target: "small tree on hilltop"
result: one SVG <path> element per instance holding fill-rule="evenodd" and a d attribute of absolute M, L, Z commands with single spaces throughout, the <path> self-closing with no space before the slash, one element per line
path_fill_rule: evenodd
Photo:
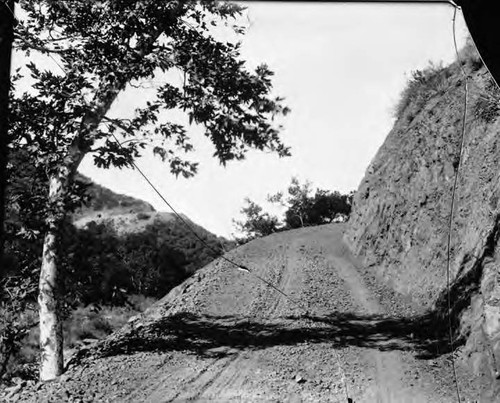
<path fill-rule="evenodd" d="M 243 159 L 248 149 L 269 150 L 283 156 L 290 154 L 279 138 L 279 127 L 273 122 L 275 117 L 288 111 L 281 99 L 271 97 L 271 72 L 264 64 L 251 73 L 240 58 L 240 43 L 234 44 L 214 39 L 211 26 L 230 26 L 243 10 L 240 6 L 231 3 L 211 1 L 171 1 L 153 0 L 131 1 L 106 0 L 100 1 L 81 0 L 77 1 L 21 0 L 22 18 L 16 25 L 15 46 L 29 58 L 31 52 L 40 52 L 53 58 L 63 71 L 48 70 L 34 58 L 26 67 L 32 82 L 32 90 L 12 99 L 10 123 L 12 140 L 29 153 L 34 166 L 43 170 L 47 178 L 46 197 L 38 201 L 44 206 L 43 249 L 39 287 L 40 342 L 42 351 L 40 370 L 40 380 L 50 380 L 61 374 L 63 369 L 62 334 L 58 303 L 58 244 L 61 226 L 65 218 L 77 169 L 85 155 L 91 155 L 98 167 L 131 167 L 143 148 L 150 146 L 153 152 L 168 164 L 172 173 L 189 177 L 196 173 L 197 163 L 186 159 L 184 154 L 194 149 L 184 126 L 170 120 L 162 111 L 180 111 L 186 114 L 190 122 L 202 125 L 215 148 L 214 155 L 222 164 L 235 159 Z M 165 81 L 156 88 L 155 97 L 133 115 L 119 118 L 108 116 L 108 112 L 120 93 L 127 89 L 158 77 Z M 244 32 L 242 27 L 231 25 L 238 34 Z M 168 80 L 178 74 L 183 80 Z M 124 141 L 120 145 L 115 141 L 116 137 Z"/>
<path fill-rule="evenodd" d="M 268 202 L 277 203 L 286 208 L 285 215 L 285 224 L 287 228 L 297 228 L 312 225 L 318 225 L 331 222 L 337 218 L 341 217 L 345 220 L 350 215 L 352 202 L 353 193 L 345 195 L 337 191 L 332 192 L 325 190 L 317 189 L 313 197 L 312 192 L 311 182 L 307 181 L 303 184 L 294 176 L 287 190 L 288 195 L 285 199 L 283 192 L 279 192 L 273 195 L 268 196 Z"/>
<path fill-rule="evenodd" d="M 273 195 L 268 196 L 268 201 L 279 204 L 287 209 L 285 213 L 285 222 L 288 227 L 293 228 L 303 227 L 309 223 L 308 215 L 312 204 L 312 200 L 310 194 L 312 190 L 311 186 L 311 182 L 307 181 L 301 185 L 297 177 L 292 177 L 291 183 L 287 190 L 288 196 L 285 200 L 283 192 L 279 192 Z"/>
<path fill-rule="evenodd" d="M 351 212 L 352 204 L 352 193 L 345 195 L 337 191 L 332 192 L 324 190 L 317 189 L 316 193 L 312 199 L 310 210 L 308 214 L 309 218 L 309 224 L 314 225 L 318 225 L 326 223 L 330 223 L 337 218 L 344 220 L 348 218 Z"/>
<path fill-rule="evenodd" d="M 245 217 L 245 221 L 237 221 L 233 220 L 238 230 L 246 235 L 246 241 L 258 237 L 266 236 L 278 231 L 281 226 L 277 217 L 264 212 L 262 207 L 248 198 L 246 198 L 244 203 L 248 204 L 242 208 L 241 212 Z"/>

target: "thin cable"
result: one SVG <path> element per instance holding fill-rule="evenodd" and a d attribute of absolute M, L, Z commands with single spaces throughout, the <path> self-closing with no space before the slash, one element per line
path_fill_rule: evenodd
<path fill-rule="evenodd" d="M 238 263 L 228 258 L 224 255 L 220 255 L 220 252 L 207 243 L 196 231 L 188 221 L 183 218 L 161 193 L 142 170 L 138 167 L 136 163 L 132 161 L 131 164 L 147 182 L 154 191 L 171 210 L 175 215 L 203 245 L 209 249 L 221 258 L 238 269 L 247 273 L 253 276 L 283 296 L 293 304 L 304 311 L 306 315 L 304 319 L 308 320 L 308 310 L 300 303 L 273 284 L 248 268 L 244 265 Z M 341 375 L 341 380 L 347 403 L 353 402 L 349 397 L 345 372 L 338 353 L 334 348 L 334 353 Z M 67 73 L 63 67 L 49 54 L 49 55 L 62 72 L 67 75 Z M 113 133 L 111 133 L 114 140 L 121 150 L 125 149 Z M 125 127 L 122 127 L 115 122 L 110 120 L 109 123 L 113 124 L 123 130 L 128 131 Z"/>
<path fill-rule="evenodd" d="M 136 163 L 132 161 L 131 164 L 146 181 L 155 192 L 172 211 L 201 243 L 218 255 L 220 252 L 215 249 L 199 236 L 195 229 L 183 218 L 161 193 L 142 170 L 138 167 Z M 219 257 L 239 269 L 253 276 L 283 296 L 288 300 L 301 309 L 305 311 L 306 315 L 305 320 L 308 320 L 308 310 L 300 303 L 292 298 L 283 291 L 270 282 L 248 268 L 244 265 L 238 263 L 222 255 L 219 256 Z M 341 375 L 341 381 L 346 399 L 347 403 L 352 402 L 349 396 L 348 391 L 345 372 L 338 353 L 334 348 L 333 350 Z M 111 134 L 118 147 L 123 150 L 123 148 L 121 144 L 113 133 Z"/>
<path fill-rule="evenodd" d="M 15 22 L 16 20 L 15 14 L 12 8 L 8 5 L 7 0 L 3 0 L 2 3 L 10 12 L 12 15 L 14 19 Z"/>
<path fill-rule="evenodd" d="M 304 311 L 306 315 L 305 320 L 310 320 L 307 318 L 308 312 L 307 308 L 270 282 L 254 272 L 244 265 L 238 263 L 226 257 L 206 242 L 196 231 L 176 210 L 166 199 L 149 179 L 145 173 L 132 160 L 131 164 L 140 174 L 155 192 L 190 231 L 202 244 L 212 251 L 217 256 L 234 266 L 239 270 L 243 271 L 253 276 L 283 296 L 293 304 Z M 351 403 L 352 399 L 349 397 L 345 372 L 338 353 L 334 348 L 334 355 L 341 373 L 341 383 L 343 384 L 343 388 L 347 403 Z M 111 133 L 114 140 L 121 150 L 123 150 L 122 145 L 113 133 Z M 126 128 L 119 125 L 114 121 L 110 120 L 109 123 L 113 124 L 126 131 Z M 63 72 L 66 73 L 64 69 L 56 62 L 56 63 Z"/>
<path fill-rule="evenodd" d="M 455 203 L 455 199 L 458 183 L 459 172 L 462 162 L 467 115 L 468 95 L 468 78 L 459 54 L 456 38 L 456 17 L 458 7 L 454 8 L 452 29 L 453 31 L 453 40 L 458 63 L 464 77 L 464 102 L 461 133 L 459 148 L 458 162 L 456 168 L 452 190 L 447 241 L 447 293 L 448 315 L 449 341 L 451 352 L 451 361 L 453 374 L 455 383 L 458 402 L 461 403 L 461 398 L 455 362 L 454 355 L 454 348 L 452 324 L 451 313 L 452 312 L 451 307 L 450 274 L 451 270 L 451 238 Z"/>
<path fill-rule="evenodd" d="M 304 306 L 271 283 L 252 271 L 247 267 L 228 258 L 206 242 L 196 231 L 176 210 L 166 199 L 140 168 L 132 160 L 131 164 L 140 174 L 155 192 L 172 211 L 190 231 L 202 244 L 213 252 L 222 259 L 233 265 L 240 270 L 249 273 L 282 295 L 296 306 L 308 313 L 307 309 Z M 114 140 L 121 150 L 125 149 L 113 133 L 111 133 Z M 125 131 L 129 131 L 126 128 L 118 124 L 113 120 L 109 120 L 110 123 Z M 66 74 L 66 72 L 58 62 L 49 54 L 49 55 L 56 63 L 59 68 Z"/>
<path fill-rule="evenodd" d="M 161 199 L 171 210 L 175 215 L 203 245 L 209 249 L 222 259 L 239 269 L 252 275 L 282 295 L 295 305 L 307 313 L 307 309 L 284 292 L 267 280 L 266 280 L 259 275 L 250 270 L 249 268 L 230 259 L 225 256 L 220 254 L 220 250 L 215 249 L 202 238 L 188 221 L 182 217 L 182 216 L 168 201 L 146 175 L 137 165 L 133 160 L 131 164 L 139 173 Z M 120 149 L 124 149 L 121 144 L 113 133 L 111 134 Z"/>

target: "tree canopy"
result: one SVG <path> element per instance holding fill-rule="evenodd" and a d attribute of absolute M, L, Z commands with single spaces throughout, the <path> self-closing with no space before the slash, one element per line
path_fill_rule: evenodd
<path fill-rule="evenodd" d="M 338 220 L 343 221 L 347 220 L 351 212 L 353 193 L 343 194 L 337 191 L 333 191 L 318 189 L 313 193 L 312 183 L 308 181 L 301 183 L 296 177 L 292 177 L 291 182 L 287 189 L 286 193 L 281 191 L 267 197 L 268 202 L 279 205 L 284 209 L 284 217 L 282 221 L 276 216 L 265 212 L 263 207 L 248 198 L 244 199 L 246 204 L 241 210 L 244 220 L 234 220 L 237 231 L 246 235 L 242 242 L 258 237 L 269 235 L 275 232 L 307 226 L 320 225 Z"/>
<path fill-rule="evenodd" d="M 81 198 L 75 188 L 75 174 L 83 158 L 90 154 L 98 167 L 133 167 L 136 160 L 147 147 L 168 165 L 172 174 L 190 177 L 196 173 L 198 164 L 187 156 L 194 148 L 187 128 L 170 117 L 172 112 L 183 113 L 189 122 L 203 127 L 205 135 L 214 146 L 214 155 L 222 164 L 243 158 L 249 149 L 265 150 L 287 157 L 289 150 L 280 139 L 280 127 L 275 118 L 288 112 L 282 98 L 272 95 L 272 72 L 264 63 L 251 71 L 241 58 L 241 43 L 226 41 L 217 37 L 217 30 L 225 28 L 242 35 L 246 29 L 237 23 L 243 7 L 229 2 L 207 1 L 112 0 L 42 1 L 19 0 L 20 11 L 15 30 L 15 47 L 29 62 L 11 78 L 16 89 L 10 93 L 10 146 L 12 150 L 26 152 L 38 177 L 44 178 L 45 189 L 36 200 L 24 197 L 39 214 L 41 225 L 37 231 L 44 236 L 41 264 L 39 300 L 42 353 L 41 379 L 52 379 L 62 372 L 62 344 L 57 304 L 60 280 L 58 245 L 66 214 Z M 109 116 L 109 110 L 119 95 L 130 87 L 153 81 L 162 82 L 156 86 L 154 97 L 143 103 L 129 116 Z M 21 93 L 19 83 L 31 82 L 31 88 Z M 57 64 L 57 69 L 47 67 L 47 57 Z"/>
<path fill-rule="evenodd" d="M 244 199 L 246 204 L 241 210 L 241 214 L 245 217 L 242 221 L 234 220 L 233 221 L 238 231 L 244 234 L 248 239 L 252 239 L 258 237 L 266 236 L 278 231 L 280 228 L 280 223 L 278 218 L 266 212 L 264 212 L 262 207 L 248 198 Z"/>
<path fill-rule="evenodd" d="M 90 153 L 99 167 L 128 167 L 147 145 L 151 145 L 154 153 L 168 163 L 173 174 L 191 176 L 196 172 L 197 164 L 184 156 L 194 149 L 185 127 L 169 120 L 165 111 L 178 110 L 187 113 L 190 122 L 205 125 L 205 135 L 211 139 L 215 147 L 214 155 L 224 164 L 231 159 L 242 159 L 249 147 L 272 150 L 283 156 L 289 154 L 279 137 L 279 127 L 273 124 L 274 117 L 288 111 L 280 98 L 270 98 L 272 72 L 263 64 L 251 73 L 240 58 L 241 43 L 220 42 L 214 37 L 211 28 L 238 16 L 242 11 L 241 7 L 227 2 L 146 1 L 77 1 L 73 2 L 21 1 L 21 7 L 27 14 L 16 25 L 16 47 L 28 55 L 35 51 L 48 55 L 56 60 L 61 69 L 49 70 L 39 63 L 31 62 L 26 66 L 33 81 L 33 90 L 12 99 L 12 133 L 17 140 L 22 138 L 36 156 L 35 163 L 42 164 L 48 169 L 57 169 L 62 164 L 80 160 L 85 153 Z M 134 116 L 108 118 L 106 114 L 120 92 L 143 81 L 162 78 L 167 81 L 157 87 L 155 98 L 137 109 Z M 181 72 L 182 80 L 166 80 L 168 71 Z M 112 138 L 118 131 L 123 144 L 120 148 Z M 243 27 L 235 26 L 237 32 L 243 32 Z"/>

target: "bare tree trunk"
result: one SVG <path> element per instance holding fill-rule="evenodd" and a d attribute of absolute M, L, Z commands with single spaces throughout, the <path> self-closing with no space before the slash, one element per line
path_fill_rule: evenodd
<path fill-rule="evenodd" d="M 86 153 L 80 147 L 78 138 L 69 148 L 69 155 L 65 163 L 55 172 L 49 176 L 49 198 L 50 212 L 46 222 L 48 226 L 44 239 L 41 270 L 40 274 L 38 304 L 39 308 L 40 344 L 41 351 L 40 368 L 40 381 L 46 381 L 53 380 L 62 374 L 64 369 L 62 324 L 59 315 L 59 301 L 61 297 L 58 286 L 57 250 L 60 227 L 66 215 L 65 197 L 79 165 Z M 101 108 L 98 115 L 84 118 L 83 125 L 87 134 L 95 130 L 102 118 L 106 113 L 125 83 L 110 94 Z"/>
<path fill-rule="evenodd" d="M 47 221 L 49 227 L 44 238 L 42 261 L 40 276 L 38 301 L 39 307 L 40 345 L 41 351 L 40 374 L 40 380 L 45 381 L 52 380 L 62 374 L 63 370 L 63 348 L 62 325 L 59 316 L 59 311 L 58 307 L 59 301 L 58 282 L 57 253 L 58 232 L 61 221 L 58 211 L 52 211 Z M 53 205 L 62 199 L 65 190 L 66 180 L 60 175 L 52 175 L 49 179 L 49 199 Z"/>

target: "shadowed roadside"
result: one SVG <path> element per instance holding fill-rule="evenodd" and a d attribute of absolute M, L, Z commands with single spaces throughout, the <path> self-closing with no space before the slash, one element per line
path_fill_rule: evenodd
<path fill-rule="evenodd" d="M 262 318 L 248 317 L 194 315 L 190 313 L 180 313 L 128 332 L 115 339 L 101 343 L 90 350 L 82 350 L 73 361 L 81 359 L 88 355 L 103 357 L 147 351 L 182 351 L 203 356 L 224 356 L 227 348 L 242 350 L 255 350 L 282 345 L 295 345 L 301 343 L 331 343 L 334 348 L 353 346 L 389 351 L 395 350 L 415 352 L 417 358 L 430 359 L 449 352 L 446 330 L 440 324 L 446 322 L 430 315 L 408 318 L 399 318 L 380 315 L 370 315 L 347 312 L 320 316 L 305 316 L 286 317 L 268 320 Z"/>

